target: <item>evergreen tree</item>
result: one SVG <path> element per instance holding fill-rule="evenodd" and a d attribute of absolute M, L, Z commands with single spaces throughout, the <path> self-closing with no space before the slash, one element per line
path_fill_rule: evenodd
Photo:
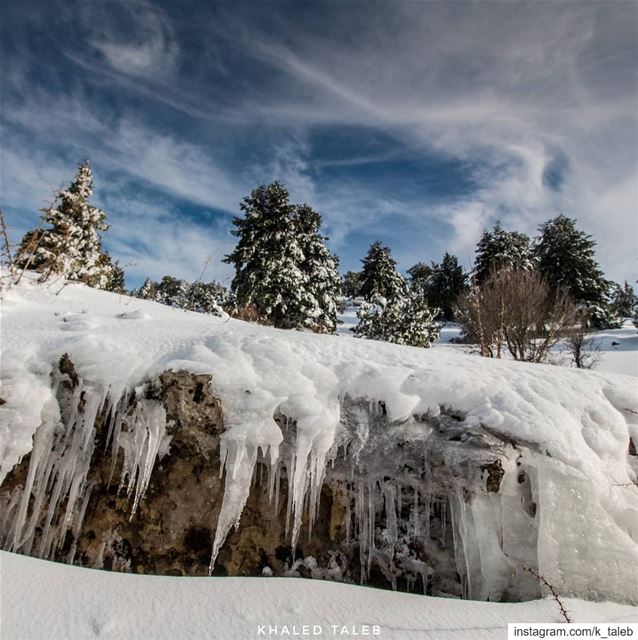
<path fill-rule="evenodd" d="M 380 242 L 374 242 L 364 260 L 361 281 L 361 293 L 368 302 L 361 306 L 357 314 L 359 321 L 354 331 L 354 336 L 412 346 L 427 347 L 437 339 L 440 329 L 439 325 L 434 322 L 433 313 L 429 308 L 425 299 L 419 292 L 410 290 L 405 280 L 396 270 L 396 264 L 387 247 L 383 247 Z"/>
<path fill-rule="evenodd" d="M 527 270 L 534 267 L 534 259 L 532 247 L 528 236 L 515 231 L 511 232 L 505 231 L 498 221 L 492 231 L 485 230 L 477 246 L 473 273 L 473 277 L 478 284 L 485 282 L 492 273 L 505 267 L 519 268 Z"/>
<path fill-rule="evenodd" d="M 606 328 L 618 324 L 610 305 L 610 282 L 606 280 L 594 256 L 596 243 L 591 237 L 576 227 L 576 221 L 561 214 L 555 218 L 546 222 L 539 227 L 540 236 L 536 240 L 535 253 L 538 263 L 538 269 L 554 293 L 562 289 L 578 304 L 583 305 L 587 310 L 593 326 L 597 328 Z"/>
<path fill-rule="evenodd" d="M 342 294 L 348 298 L 353 299 L 360 296 L 361 280 L 361 274 L 358 272 L 348 271 L 343 278 L 342 285 Z"/>
<path fill-rule="evenodd" d="M 169 276 L 164 276 L 159 283 L 147 278 L 140 288 L 132 292 L 132 296 L 157 302 L 180 309 L 221 316 L 223 307 L 229 303 L 229 295 L 227 289 L 219 283 L 215 282 L 204 283 L 199 281 L 191 283 Z"/>
<path fill-rule="evenodd" d="M 313 321 L 313 313 L 316 309 L 316 302 L 306 289 L 307 277 L 300 267 L 305 258 L 297 235 L 297 226 L 293 220 L 294 208 L 289 202 L 289 194 L 280 182 L 264 186 L 260 186 L 241 202 L 241 208 L 246 216 L 232 220 L 236 228 L 232 233 L 240 239 L 233 252 L 223 261 L 234 265 L 236 274 L 231 286 L 239 307 L 254 306 L 260 315 L 277 327 L 290 328 L 306 326 Z"/>
<path fill-rule="evenodd" d="M 168 276 L 164 276 L 159 284 L 157 288 L 157 296 L 156 301 L 166 305 L 181 309 L 186 309 L 189 301 L 189 284 L 184 280 Z"/>
<path fill-rule="evenodd" d="M 103 288 L 108 291 L 115 293 L 127 295 L 128 291 L 125 284 L 125 272 L 120 266 L 118 261 L 113 263 L 109 254 L 103 252 L 100 261 L 100 267 L 110 271 L 111 274 L 107 284 Z"/>
<path fill-rule="evenodd" d="M 439 319 L 450 321 L 454 320 L 456 305 L 460 295 L 467 289 L 467 274 L 461 265 L 459 265 L 456 257 L 446 252 L 440 265 L 432 262 L 431 273 L 425 284 L 425 293 L 429 306 L 440 310 Z"/>
<path fill-rule="evenodd" d="M 154 281 L 147 277 L 139 289 L 133 290 L 132 295 L 137 298 L 154 301 L 158 301 L 158 283 Z"/>
<path fill-rule="evenodd" d="M 354 336 L 400 344 L 426 348 L 436 341 L 440 332 L 440 326 L 434 321 L 434 317 L 424 298 L 413 292 L 409 291 L 404 295 L 387 299 L 378 295 L 372 302 L 364 304 L 359 310 L 357 314 L 359 321 L 354 331 Z"/>
<path fill-rule="evenodd" d="M 54 273 L 98 288 L 114 290 L 123 277 L 122 269 L 112 262 L 109 255 L 102 249 L 99 232 L 107 230 L 104 211 L 91 205 L 89 201 L 93 193 L 93 177 L 90 165 L 86 162 L 79 165 L 75 178 L 68 189 L 60 189 L 52 206 L 43 210 L 42 222 L 50 227 L 29 232 L 24 236 L 18 252 L 17 266 L 30 268 L 42 272 L 45 278 Z"/>
<path fill-rule="evenodd" d="M 338 258 L 329 251 L 325 244 L 327 238 L 319 233 L 322 221 L 321 216 L 307 204 L 294 206 L 294 219 L 297 229 L 299 245 L 303 255 L 303 259 L 299 266 L 306 279 L 305 286 L 307 292 L 314 302 L 314 307 L 304 321 L 304 325 L 321 332 L 333 333 L 336 331 L 338 310 L 337 300 L 341 287 L 341 279 L 338 269 Z"/>
<path fill-rule="evenodd" d="M 376 300 L 379 296 L 389 300 L 407 295 L 408 289 L 406 281 L 396 270 L 396 261 L 392 258 L 389 248 L 383 246 L 380 242 L 376 241 L 371 246 L 366 257 L 362 260 L 363 266 L 361 274 L 361 284 L 360 293 L 369 302 Z"/>
<path fill-rule="evenodd" d="M 636 297 L 632 286 L 625 280 L 623 287 L 616 283 L 612 283 L 611 305 L 614 315 L 620 318 L 625 318 L 632 317 L 635 305 L 636 305 Z"/>
<path fill-rule="evenodd" d="M 428 286 L 428 281 L 432 273 L 432 267 L 429 266 L 422 262 L 419 262 L 406 271 L 410 279 L 410 286 L 411 290 L 425 296 L 425 293 Z"/>
<path fill-rule="evenodd" d="M 206 283 L 197 281 L 189 285 L 187 294 L 188 299 L 186 308 L 189 310 L 216 315 L 222 315 L 223 308 L 229 304 L 229 295 L 227 290 L 224 286 L 217 282 L 210 282 Z"/>

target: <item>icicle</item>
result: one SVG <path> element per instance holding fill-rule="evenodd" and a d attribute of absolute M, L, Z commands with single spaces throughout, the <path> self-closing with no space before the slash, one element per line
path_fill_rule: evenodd
<path fill-rule="evenodd" d="M 278 512 L 278 508 L 280 492 L 281 467 L 282 466 L 277 466 L 276 471 L 275 494 L 275 503 L 274 507 L 276 515 Z"/>
<path fill-rule="evenodd" d="M 143 399 L 138 401 L 132 416 L 124 419 L 130 429 L 126 432 L 121 432 L 118 437 L 117 445 L 124 450 L 124 461 L 121 485 L 128 479 L 127 496 L 134 495 L 133 505 L 131 511 L 130 520 L 134 517 L 140 502 L 147 489 L 156 459 L 160 457 L 171 438 L 166 436 L 166 413 L 161 403 L 151 400 Z"/>
<path fill-rule="evenodd" d="M 441 534 L 443 546 L 445 544 L 447 528 L 447 500 L 441 503 L 441 528 L 442 532 Z"/>
<path fill-rule="evenodd" d="M 431 536 L 431 524 L 430 524 L 432 505 L 432 496 L 429 491 L 424 494 L 424 513 L 423 517 L 424 525 L 424 540 L 426 541 L 430 540 Z"/>
<path fill-rule="evenodd" d="M 37 531 L 39 542 L 34 554 L 47 559 L 54 548 L 59 548 L 64 541 L 67 531 L 72 530 L 77 535 L 84 511 L 86 483 L 94 447 L 96 417 L 103 408 L 105 401 L 105 391 L 80 383 L 65 399 L 64 408 L 66 412 L 64 423 L 60 422 L 58 412 L 51 412 L 55 418 L 43 423 L 35 433 L 26 481 L 19 498 L 13 495 L 11 508 L 14 514 L 9 530 L 4 529 L 4 545 L 11 550 L 28 554 L 32 552 Z M 61 514 L 62 504 L 65 510 Z"/>
<path fill-rule="evenodd" d="M 217 556 L 232 526 L 238 526 L 242 511 L 249 495 L 251 480 L 256 462 L 257 452 L 256 448 L 252 446 L 245 447 L 244 445 L 231 440 L 228 444 L 228 456 L 226 460 L 225 490 L 214 539 L 209 571 L 212 574 Z"/>
<path fill-rule="evenodd" d="M 358 527 L 359 551 L 359 556 L 361 571 L 361 582 L 364 583 L 367 581 L 367 574 L 366 570 L 367 566 L 368 540 L 368 525 L 366 515 L 368 511 L 364 508 L 365 500 L 365 486 L 363 482 L 359 482 L 358 491 L 355 504 L 356 510 L 356 520 Z"/>
<path fill-rule="evenodd" d="M 391 544 L 395 544 L 398 538 L 397 523 L 397 518 L 395 505 L 396 493 L 396 487 L 389 483 L 384 483 L 384 496 L 386 516 L 386 528 L 388 540 Z"/>
<path fill-rule="evenodd" d="M 375 547 L 375 535 L 376 513 L 374 501 L 374 491 L 376 483 L 373 481 L 368 483 L 368 530 L 369 534 L 367 566 L 367 575 L 370 574 Z"/>

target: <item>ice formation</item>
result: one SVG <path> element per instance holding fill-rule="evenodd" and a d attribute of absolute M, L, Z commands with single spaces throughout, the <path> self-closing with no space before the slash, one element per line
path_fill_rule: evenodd
<path fill-rule="evenodd" d="M 28 282 L 10 293 L 3 310 L 3 343 L 12 347 L 3 354 L 0 460 L 3 475 L 30 451 L 29 475 L 3 508 L 2 547 L 45 557 L 68 540 L 68 532 L 79 531 L 90 492 L 86 477 L 95 445 L 95 420 L 108 420 L 108 437 L 100 444 L 123 462 L 119 486 L 130 495 L 133 514 L 148 487 L 155 462 L 169 450 L 164 409 L 152 398 L 152 380 L 169 369 L 212 374 L 215 395 L 222 400 L 225 428 L 221 444 L 225 492 L 215 534 L 211 568 L 230 530 L 238 524 L 256 474 L 264 474 L 276 509 L 281 481 L 288 482 L 287 524 L 292 547 L 298 542 L 302 520 L 316 517 L 327 465 L 348 483 L 347 535 L 359 545 L 363 581 L 374 562 L 393 582 L 396 567 L 411 570 L 416 588 L 425 589 L 433 568 L 410 552 L 409 541 L 452 540 L 455 561 L 466 597 L 489 600 L 514 588 L 523 561 L 535 567 L 565 593 L 591 598 L 638 601 L 638 489 L 635 463 L 627 454 L 629 438 L 638 443 L 638 406 L 635 378 L 487 360 L 460 354 L 271 329 L 169 308 L 69 284 L 57 293 Z M 64 353 L 75 366 L 77 380 L 52 375 Z M 489 466 L 497 461 L 498 489 L 489 490 Z M 32 548 L 41 512 L 46 512 L 38 549 Z M 332 567 L 305 566 L 310 572 L 340 572 L 336 557 Z M 65 384 L 61 402 L 55 386 Z"/>

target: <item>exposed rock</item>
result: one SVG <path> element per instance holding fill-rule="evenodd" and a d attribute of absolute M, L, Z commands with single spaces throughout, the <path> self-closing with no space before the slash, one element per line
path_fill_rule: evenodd
<path fill-rule="evenodd" d="M 463 511 L 476 500 L 486 503 L 503 488 L 504 466 L 516 457 L 515 446 L 480 426 L 468 427 L 461 416 L 443 407 L 439 416 L 416 416 L 409 425 L 390 422 L 384 405 L 346 396 L 342 402 L 342 420 L 359 426 L 337 441 L 322 486 L 317 517 L 312 525 L 305 516 L 296 550 L 290 547 L 290 513 L 286 466 L 295 445 L 296 425 L 281 414 L 275 418 L 285 434 L 271 500 L 268 491 L 269 461 L 258 459 L 252 489 L 237 529 L 230 533 L 216 561 L 214 575 L 292 575 L 363 582 L 380 587 L 423 591 L 437 595 L 484 597 L 492 599 L 534 597 L 539 587 L 513 569 L 510 578 L 526 585 L 510 595 L 511 584 L 503 583 L 499 592 L 488 592 L 478 583 L 469 594 L 464 557 L 453 528 L 463 526 Z M 114 461 L 109 449 L 116 409 L 102 408 L 95 421 L 95 442 L 91 445 L 84 518 L 73 509 L 79 525 L 66 531 L 59 546 L 51 547 L 49 557 L 86 566 L 120 571 L 172 575 L 207 575 L 214 531 L 223 498 L 224 482 L 219 476 L 223 415 L 221 403 L 211 392 L 211 376 L 168 370 L 142 392 L 147 400 L 161 404 L 166 414 L 166 433 L 170 438 L 169 452 L 156 463 L 146 493 L 132 517 L 130 499 L 118 484 L 123 472 L 121 451 Z M 63 422 L 72 420 L 75 410 L 83 411 L 88 400 L 69 357 L 62 356 L 55 380 Z M 11 472 L 0 490 L 0 503 L 12 514 L 29 475 L 29 456 Z M 47 510 L 47 503 L 40 505 L 33 545 L 17 550 L 37 556 Z M 121 413 L 131 412 L 141 396 L 131 394 L 117 410 Z M 67 502 L 60 502 L 52 523 L 60 528 Z M 532 523 L 536 509 L 531 502 L 523 507 Z M 519 472 L 519 483 L 528 482 L 524 469 Z M 396 443 L 392 457 L 387 455 L 388 443 Z M 10 539 L 5 525 L 5 548 Z"/>

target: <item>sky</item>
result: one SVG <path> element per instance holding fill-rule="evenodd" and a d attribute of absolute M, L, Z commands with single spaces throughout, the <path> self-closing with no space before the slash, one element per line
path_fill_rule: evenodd
<path fill-rule="evenodd" d="M 322 214 L 330 248 L 340 256 L 341 270 L 358 270 L 369 245 L 378 239 L 389 246 L 403 272 L 418 261 L 439 261 L 445 251 L 453 252 L 468 270 L 482 230 L 500 220 L 505 228 L 535 235 L 539 223 L 564 212 L 597 241 L 597 259 L 610 279 L 634 282 L 638 276 L 638 2 L 404 2 L 400 1 L 248 2 L 92 2 L 5 0 L 0 6 L 1 135 L 0 200 L 14 240 L 39 223 L 39 209 L 51 202 L 54 191 L 72 180 L 77 163 L 89 159 L 94 170 L 94 203 L 106 210 L 110 227 L 103 244 L 126 269 L 129 286 L 167 274 L 194 280 L 212 255 L 204 277 L 230 284 L 233 270 L 220 259 L 234 247 L 231 218 L 241 214 L 238 203 L 256 187 L 279 179 L 288 187 L 293 202 L 307 202 Z"/>

